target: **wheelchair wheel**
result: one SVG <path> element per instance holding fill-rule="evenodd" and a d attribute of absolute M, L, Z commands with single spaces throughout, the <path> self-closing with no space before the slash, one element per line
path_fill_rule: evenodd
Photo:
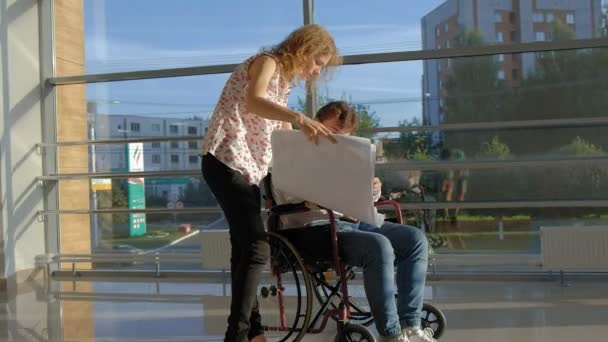
<path fill-rule="evenodd" d="M 364 326 L 368 326 L 373 323 L 373 317 L 364 290 L 362 286 L 355 286 L 349 285 L 349 303 L 350 315 L 349 320 L 355 324 L 359 324 Z M 321 305 L 330 300 L 330 304 L 329 308 L 333 309 L 337 309 L 342 299 L 342 295 L 340 291 L 335 289 L 339 289 L 340 283 L 331 284 L 327 281 L 322 273 L 317 273 L 312 275 L 313 279 L 313 287 L 315 295 L 320 305 Z M 336 321 L 338 317 L 332 316 L 331 318 Z M 352 271 L 348 270 L 349 278 Z"/>
<path fill-rule="evenodd" d="M 296 342 L 301 340 L 308 328 L 312 313 L 312 287 L 310 278 L 299 255 L 292 245 L 284 237 L 268 231 L 267 236 L 270 247 L 271 255 L 269 266 L 270 275 L 263 276 L 260 282 L 260 292 L 258 298 L 263 327 L 266 338 L 270 341 L 285 341 Z"/>
<path fill-rule="evenodd" d="M 438 339 L 443 335 L 446 327 L 446 319 L 442 311 L 437 308 L 431 304 L 425 303 L 424 302 L 422 310 L 422 328 L 431 328 L 434 332 L 433 338 Z"/>
<path fill-rule="evenodd" d="M 343 327 L 341 332 L 338 332 L 333 342 L 375 342 L 376 340 L 373 334 L 366 327 L 359 325 L 346 323 Z"/>

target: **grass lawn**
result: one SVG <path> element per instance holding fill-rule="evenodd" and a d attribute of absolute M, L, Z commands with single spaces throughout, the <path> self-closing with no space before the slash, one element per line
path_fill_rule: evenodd
<path fill-rule="evenodd" d="M 434 234 L 440 236 L 445 240 L 445 245 L 437 249 L 439 252 L 493 251 L 512 252 L 536 253 L 540 251 L 540 235 L 538 231 L 514 231 L 512 232 L 504 232 L 501 239 L 497 232 L 445 232 Z"/>

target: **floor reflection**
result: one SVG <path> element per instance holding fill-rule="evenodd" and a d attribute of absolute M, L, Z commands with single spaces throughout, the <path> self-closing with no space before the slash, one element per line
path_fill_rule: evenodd
<path fill-rule="evenodd" d="M 0 302 L 0 341 L 222 341 L 230 297 L 222 295 L 225 290 L 221 284 L 188 282 L 184 283 L 164 281 L 159 282 L 53 281 L 49 288 L 39 283 L 11 299 Z M 448 327 L 443 341 L 543 341 L 602 340 L 608 333 L 608 294 L 603 281 L 583 281 L 574 283 L 572 287 L 562 287 L 556 282 L 510 282 L 432 282 L 426 290 L 427 300 L 440 307 L 448 318 Z M 332 341 L 336 326 L 330 323 L 324 335 L 308 335 L 304 341 Z M 353 295 L 364 295 L 360 285 L 353 284 Z"/>

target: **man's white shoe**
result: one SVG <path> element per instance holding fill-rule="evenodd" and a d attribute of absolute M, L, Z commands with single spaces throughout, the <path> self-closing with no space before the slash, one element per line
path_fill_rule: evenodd
<path fill-rule="evenodd" d="M 379 336 L 379 342 L 410 342 L 410 340 L 407 336 L 404 330 L 400 335 L 392 336 Z"/>
<path fill-rule="evenodd" d="M 410 342 L 437 342 L 437 340 L 433 338 L 434 332 L 431 328 L 425 328 L 424 330 L 419 328 L 407 328 L 403 330 L 403 334 L 407 336 Z"/>

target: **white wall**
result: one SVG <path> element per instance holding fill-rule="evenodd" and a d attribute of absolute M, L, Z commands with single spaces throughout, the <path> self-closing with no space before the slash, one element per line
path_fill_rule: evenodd
<path fill-rule="evenodd" d="M 37 211 L 43 209 L 43 198 L 42 189 L 36 184 L 36 177 L 42 174 L 42 158 L 36 151 L 35 144 L 41 141 L 41 103 L 38 18 L 38 1 L 30 0 L 0 0 L 0 172 L 1 226 L 4 248 L 0 258 L 3 271 L 0 277 L 8 278 L 19 271 L 34 268 L 34 257 L 45 252 L 45 235 L 43 223 L 37 220 Z"/>

